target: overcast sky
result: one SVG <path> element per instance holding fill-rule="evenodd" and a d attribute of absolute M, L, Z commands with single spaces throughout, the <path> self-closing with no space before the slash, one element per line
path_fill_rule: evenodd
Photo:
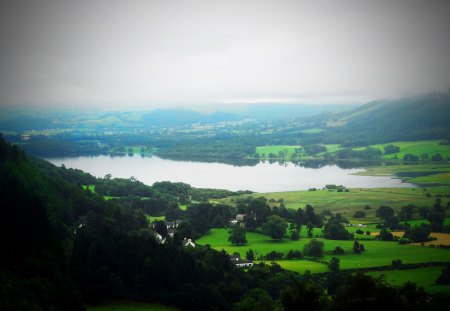
<path fill-rule="evenodd" d="M 411 1 L 379 0 L 277 1 L 218 1 L 168 0 L 154 1 L 120 0 L 96 1 L 15 1 L 1 1 L 0 9 L 0 105 L 17 104 L 132 106 L 192 103 L 288 102 L 305 103 L 328 102 L 363 102 L 376 98 L 394 97 L 432 91 L 446 90 L 450 85 L 450 0 Z"/>

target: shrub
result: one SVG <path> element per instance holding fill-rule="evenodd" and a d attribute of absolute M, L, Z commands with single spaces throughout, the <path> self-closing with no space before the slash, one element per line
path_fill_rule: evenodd
<path fill-rule="evenodd" d="M 354 213 L 353 217 L 356 218 L 362 218 L 366 217 L 366 214 L 362 211 L 358 211 Z"/>
<path fill-rule="evenodd" d="M 436 284 L 442 285 L 446 285 L 450 284 L 450 265 L 447 265 L 442 271 L 440 276 L 436 279 Z"/>
<path fill-rule="evenodd" d="M 403 245 L 404 244 L 409 244 L 411 241 L 407 238 L 400 238 L 398 242 Z"/>
<path fill-rule="evenodd" d="M 298 231 L 297 230 L 293 230 L 292 232 L 291 230 L 290 239 L 294 241 L 299 240 L 300 236 Z"/>
<path fill-rule="evenodd" d="M 394 238 L 392 233 L 390 232 L 385 228 L 383 228 L 378 236 L 382 241 L 392 241 Z"/>
<path fill-rule="evenodd" d="M 360 254 L 361 252 L 361 250 L 359 242 L 355 240 L 354 243 L 353 248 L 353 252 L 357 254 Z"/>
<path fill-rule="evenodd" d="M 324 242 L 314 239 L 312 239 L 309 243 L 304 245 L 303 253 L 307 256 L 318 257 L 322 257 L 323 255 Z"/>
<path fill-rule="evenodd" d="M 283 258 L 284 254 L 281 252 L 272 251 L 270 252 L 263 257 L 267 260 L 278 260 Z"/>
<path fill-rule="evenodd" d="M 344 249 L 342 247 L 338 246 L 337 245 L 333 252 L 334 254 L 339 255 L 344 254 Z"/>
<path fill-rule="evenodd" d="M 289 250 L 288 254 L 286 256 L 287 259 L 292 259 L 297 258 L 299 259 L 303 257 L 302 253 L 299 251 Z"/>
<path fill-rule="evenodd" d="M 364 234 L 364 231 L 360 229 L 358 229 L 354 232 L 356 233 L 359 234 Z"/>
<path fill-rule="evenodd" d="M 397 268 L 401 267 L 402 263 L 402 260 L 400 259 L 396 259 L 398 260 L 392 260 L 392 267 Z"/>

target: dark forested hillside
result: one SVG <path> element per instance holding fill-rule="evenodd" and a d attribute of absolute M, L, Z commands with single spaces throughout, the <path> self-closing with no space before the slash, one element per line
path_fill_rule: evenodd
<path fill-rule="evenodd" d="M 435 93 L 425 95 L 403 98 L 395 100 L 381 100 L 370 102 L 363 106 L 342 114 L 334 118 L 336 126 L 323 137 L 326 142 L 339 142 L 346 146 L 366 145 L 376 143 L 384 143 L 393 141 L 410 140 L 437 139 L 448 138 L 450 130 L 450 93 Z M 333 121 L 328 123 L 333 126 Z"/>

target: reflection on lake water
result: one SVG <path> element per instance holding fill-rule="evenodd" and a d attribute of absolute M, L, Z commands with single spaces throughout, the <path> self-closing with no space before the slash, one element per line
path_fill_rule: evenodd
<path fill-rule="evenodd" d="M 311 188 L 321 188 L 328 184 L 344 185 L 349 188 L 414 187 L 412 184 L 404 183 L 399 179 L 383 176 L 358 176 L 353 174 L 364 170 L 360 168 L 353 168 L 345 169 L 335 165 L 320 165 L 316 168 L 303 167 L 292 163 L 276 163 L 260 162 L 253 166 L 234 166 L 230 164 L 168 160 L 155 157 L 114 157 L 104 156 L 90 157 L 85 156 L 81 157 L 50 158 L 45 159 L 58 166 L 64 165 L 68 168 L 78 168 L 97 177 L 103 177 L 107 174 L 112 174 L 113 177 L 128 178 L 132 176 L 150 186 L 157 181 L 183 182 L 199 188 L 216 188 L 234 190 L 250 190 L 258 192 L 270 192 L 304 190 Z"/>

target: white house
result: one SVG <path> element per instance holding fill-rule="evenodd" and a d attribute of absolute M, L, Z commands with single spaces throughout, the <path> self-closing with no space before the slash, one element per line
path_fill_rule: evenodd
<path fill-rule="evenodd" d="M 190 246 L 190 247 L 194 247 L 196 246 L 194 242 L 189 238 L 190 239 L 186 238 L 182 241 L 182 245 L 185 247 Z"/>

